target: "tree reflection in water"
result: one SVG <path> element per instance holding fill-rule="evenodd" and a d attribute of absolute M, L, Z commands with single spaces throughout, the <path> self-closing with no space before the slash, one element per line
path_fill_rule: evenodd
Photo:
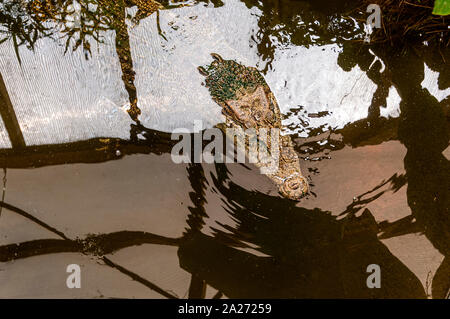
<path fill-rule="evenodd" d="M 65 0 L 34 0 L 24 1 L 8 0 L 0 5 L 0 36 L 0 44 L 7 40 L 12 39 L 17 57 L 20 64 L 19 46 L 25 45 L 33 51 L 37 41 L 42 38 L 47 37 L 55 39 L 65 39 L 65 52 L 70 48 L 74 51 L 80 48 L 84 49 L 86 60 L 92 55 L 91 46 L 92 41 L 102 43 L 105 31 L 113 31 L 115 35 L 115 47 L 121 66 L 123 82 L 129 97 L 130 107 L 128 113 L 133 120 L 139 122 L 138 116 L 142 113 L 138 106 L 137 91 L 134 83 L 135 79 L 127 20 L 136 25 L 141 20 L 146 18 L 154 13 L 158 15 L 157 21 L 159 30 L 159 10 L 176 8 L 186 5 L 186 1 L 174 1 L 180 4 L 171 4 L 167 1 L 158 2 L 154 0 L 120 0 L 116 1 L 100 0 L 81 0 L 76 2 Z M 128 14 L 126 8 L 138 6 L 138 11 L 133 17 Z"/>

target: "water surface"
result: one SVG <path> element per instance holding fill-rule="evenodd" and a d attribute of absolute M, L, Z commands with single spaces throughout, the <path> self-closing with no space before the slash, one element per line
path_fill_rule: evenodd
<path fill-rule="evenodd" d="M 106 23 L 100 41 L 87 35 L 88 42 L 77 47 L 77 33 L 71 38 L 61 30 L 61 21 L 44 21 L 49 31 L 19 45 L 22 31 L 11 27 L 6 17 L 21 18 L 22 11 L 3 5 L 0 36 L 8 38 L 0 46 L 0 72 L 22 136 L 16 134 L 4 108 L 0 128 L 0 158 L 4 175 L 0 217 L 0 297 L 29 297 L 222 298 L 445 298 L 450 288 L 449 135 L 449 50 L 417 44 L 405 48 L 363 44 L 364 28 L 345 1 L 328 2 L 227 0 L 172 3 L 161 2 L 168 8 L 141 19 L 137 25 L 127 18 L 125 22 Z M 211 61 L 211 51 L 260 69 L 277 98 L 284 117 L 285 133 L 291 135 L 301 159 L 301 165 L 313 188 L 310 196 L 298 203 L 281 198 L 272 182 L 251 165 L 229 164 L 175 164 L 171 159 L 171 132 L 178 127 L 192 129 L 194 120 L 202 120 L 206 129 L 224 121 L 218 106 L 211 99 L 196 68 Z M 82 265 L 82 289 L 66 288 L 67 264 Z M 381 289 L 369 289 L 366 284 L 368 264 L 379 264 L 383 272 Z M 126 112 L 134 103 L 142 112 L 137 123 Z M 128 7 L 125 12 L 134 17 L 138 8 Z"/>

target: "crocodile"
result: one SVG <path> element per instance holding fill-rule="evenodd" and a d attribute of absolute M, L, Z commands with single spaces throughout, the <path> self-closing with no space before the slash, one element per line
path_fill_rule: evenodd
<path fill-rule="evenodd" d="M 256 68 L 245 66 L 233 60 L 225 60 L 218 54 L 212 53 L 213 61 L 210 65 L 197 67 L 199 71 L 205 78 L 205 85 L 209 90 L 211 97 L 221 108 L 226 120 L 225 124 L 218 126 L 228 138 L 234 139 L 235 134 L 231 136 L 230 132 L 253 130 L 260 146 L 264 144 L 270 156 L 276 156 L 278 165 L 275 169 L 265 173 L 277 186 L 282 196 L 286 198 L 298 201 L 309 192 L 309 185 L 306 178 L 302 174 L 298 155 L 295 150 L 290 136 L 278 134 L 282 130 L 281 113 L 274 95 L 262 75 Z M 258 168 L 267 168 L 268 162 L 263 158 L 258 157 L 254 163 Z M 245 149 L 245 154 L 251 154 L 249 149 L 250 143 L 246 141 L 237 146 Z M 278 133 L 274 137 L 273 129 L 278 129 Z M 277 150 L 271 153 L 273 149 Z"/>

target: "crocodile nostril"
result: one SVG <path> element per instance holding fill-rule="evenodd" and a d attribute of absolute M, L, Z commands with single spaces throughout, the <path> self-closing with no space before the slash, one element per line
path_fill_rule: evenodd
<path fill-rule="evenodd" d="M 294 190 L 296 190 L 300 187 L 300 183 L 297 181 L 292 181 L 288 183 L 288 187 Z"/>

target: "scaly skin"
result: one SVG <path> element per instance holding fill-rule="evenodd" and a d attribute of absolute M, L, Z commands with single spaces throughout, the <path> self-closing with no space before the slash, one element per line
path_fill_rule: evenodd
<path fill-rule="evenodd" d="M 280 111 L 276 99 L 262 76 L 256 68 L 244 66 L 232 60 L 224 60 L 218 55 L 213 53 L 214 62 L 208 66 L 199 68 L 200 73 L 206 77 L 206 84 L 214 101 L 222 108 L 222 112 L 226 118 L 226 127 L 220 127 L 227 134 L 227 128 L 255 129 L 256 136 L 261 142 L 260 133 L 261 129 L 266 129 L 269 133 L 271 128 L 280 129 L 282 128 Z M 303 176 L 301 172 L 299 158 L 293 147 L 291 137 L 280 135 L 277 140 L 279 164 L 277 172 L 265 174 L 278 186 L 280 192 L 284 197 L 294 200 L 298 200 L 306 194 L 309 188 L 307 180 Z M 255 164 L 259 168 L 267 167 L 267 163 L 259 158 Z M 266 149 L 271 150 L 272 137 L 268 134 Z M 246 147 L 246 154 L 249 154 L 249 143 L 247 142 L 240 147 Z M 276 156 L 278 154 L 269 154 Z"/>

